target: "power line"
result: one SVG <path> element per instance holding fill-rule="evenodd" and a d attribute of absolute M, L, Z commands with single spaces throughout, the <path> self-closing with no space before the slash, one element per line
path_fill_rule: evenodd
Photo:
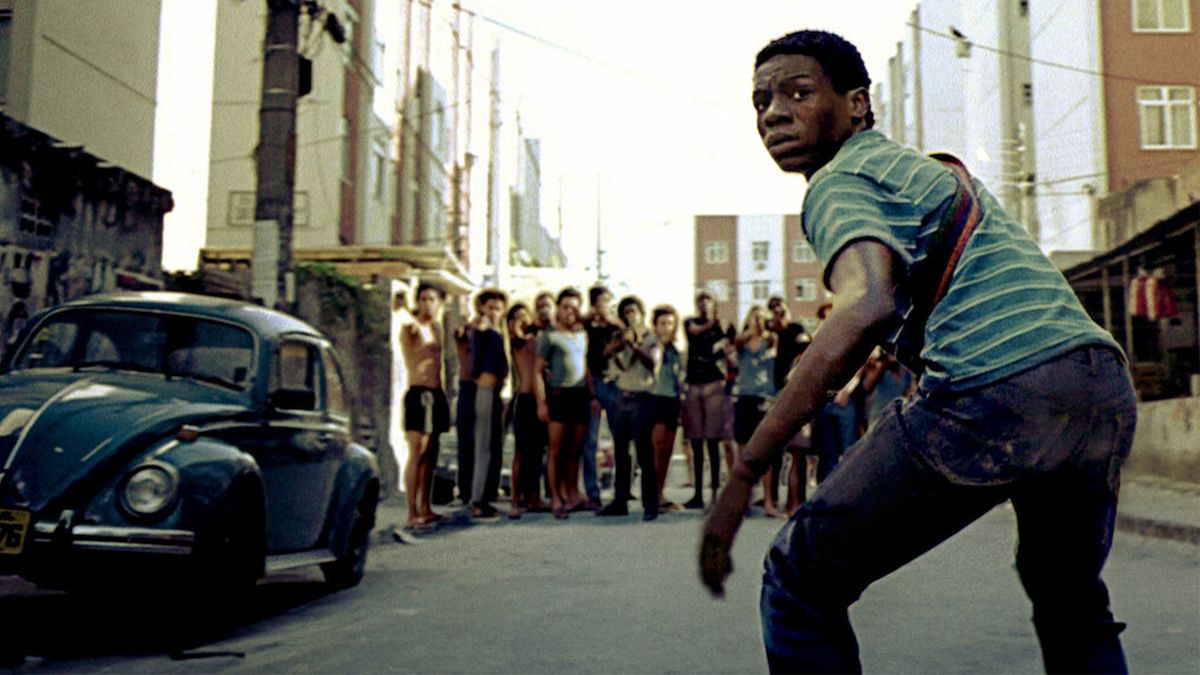
<path fill-rule="evenodd" d="M 1138 83 L 1145 83 L 1147 78 L 1142 78 L 1104 72 L 1036 58 L 1026 54 L 975 43 L 967 40 L 970 45 L 979 49 L 1000 55 L 1009 56 L 1040 65 L 1103 78 L 1123 80 Z M 910 22 L 905 25 L 907 26 L 932 35 L 944 38 L 957 43 L 963 40 L 951 34 L 938 31 Z"/>

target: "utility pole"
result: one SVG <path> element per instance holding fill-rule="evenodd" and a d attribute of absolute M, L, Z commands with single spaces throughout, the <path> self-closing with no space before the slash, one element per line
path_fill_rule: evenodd
<path fill-rule="evenodd" d="M 499 182 L 500 160 L 501 104 L 499 92 L 500 82 L 500 51 L 498 43 L 492 53 L 492 70 L 489 90 L 490 108 L 490 116 L 489 163 L 487 181 L 488 200 L 487 217 L 489 240 L 489 256 L 492 269 L 490 277 L 491 285 L 499 287 L 502 261 L 500 229 L 500 197 Z"/>
<path fill-rule="evenodd" d="M 299 58 L 297 46 L 300 7 L 296 0 L 268 0 L 267 28 L 264 49 L 259 141 L 255 154 L 257 177 L 254 242 L 252 268 L 255 279 L 254 292 L 266 305 L 288 310 L 293 302 L 292 253 L 293 198 L 295 175 L 296 133 L 296 106 L 299 78 Z M 275 283 L 273 289 L 269 281 L 273 260 Z"/>
<path fill-rule="evenodd" d="M 1041 243 L 1035 196 L 1036 164 L 1034 135 L 1031 42 L 1030 23 L 1027 3 L 1009 3 L 998 3 L 999 36 L 1000 116 L 1002 137 L 1005 142 L 1002 152 L 1002 174 L 1005 188 L 1001 191 L 1002 203 L 1018 219 L 1036 242 Z"/>
<path fill-rule="evenodd" d="M 296 110 L 298 97 L 307 92 L 300 92 L 300 57 L 297 50 L 300 14 L 302 7 L 312 22 L 323 21 L 323 29 L 338 44 L 345 42 L 345 33 L 335 15 L 323 9 L 316 0 L 268 0 L 267 28 L 264 43 L 263 73 L 259 125 L 259 142 L 255 150 L 256 178 L 255 226 L 252 253 L 252 295 L 268 306 L 290 312 L 295 301 L 292 265 L 293 218 L 296 151 Z"/>
<path fill-rule="evenodd" d="M 914 135 L 913 142 L 916 149 L 922 153 L 926 152 L 924 134 L 922 73 L 923 67 L 921 57 L 922 37 L 920 29 L 920 11 L 919 6 L 913 10 L 910 19 L 912 27 L 911 35 L 913 47 L 913 62 L 912 66 L 913 84 Z"/>
<path fill-rule="evenodd" d="M 596 264 L 597 282 L 603 282 L 607 279 L 603 269 L 603 260 L 604 250 L 602 244 L 602 208 L 601 175 L 598 171 L 596 178 Z"/>

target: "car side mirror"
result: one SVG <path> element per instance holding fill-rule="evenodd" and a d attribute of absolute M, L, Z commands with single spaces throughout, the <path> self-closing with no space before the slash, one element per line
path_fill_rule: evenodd
<path fill-rule="evenodd" d="M 277 389 L 268 396 L 268 405 L 275 410 L 316 410 L 316 395 L 314 391 L 306 389 L 285 389 Z"/>

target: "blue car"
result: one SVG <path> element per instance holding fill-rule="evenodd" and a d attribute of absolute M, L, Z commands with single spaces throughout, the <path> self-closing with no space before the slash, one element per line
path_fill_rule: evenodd
<path fill-rule="evenodd" d="M 97 294 L 48 309 L 30 320 L 0 366 L 0 575 L 17 574 L 43 587 L 77 589 L 158 580 L 232 592 L 246 591 L 268 572 L 319 563 L 328 584 L 343 589 L 362 580 L 380 487 L 375 455 L 353 441 L 348 387 L 331 344 L 318 330 L 292 316 L 243 302 L 177 292 Z"/>

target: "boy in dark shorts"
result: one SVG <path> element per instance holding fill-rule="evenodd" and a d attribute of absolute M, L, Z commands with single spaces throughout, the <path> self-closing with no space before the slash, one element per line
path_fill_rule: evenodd
<path fill-rule="evenodd" d="M 409 452 L 404 473 L 404 478 L 408 515 L 405 527 L 409 529 L 426 529 L 439 517 L 431 508 L 432 474 L 437 462 L 440 435 L 449 429 L 449 407 L 442 385 L 443 333 L 437 317 L 443 297 L 442 290 L 422 283 L 417 290 L 415 321 L 402 327 L 400 333 L 401 349 L 408 374 L 409 388 L 404 398 L 404 425 Z"/>
<path fill-rule="evenodd" d="M 552 496 L 552 511 L 556 519 L 566 519 L 571 511 L 584 502 L 579 492 L 580 452 L 591 416 L 591 388 L 586 366 L 587 336 L 580 321 L 581 295 L 577 289 L 567 288 L 560 292 L 557 301 L 555 326 L 538 336 L 535 389 L 538 408 L 538 418 L 548 424 L 549 444 L 548 471 Z"/>
<path fill-rule="evenodd" d="M 520 518 L 526 508 L 535 511 L 544 509 L 540 494 L 540 480 L 544 454 L 548 441 L 546 424 L 538 419 L 535 389 L 537 350 L 537 337 L 543 327 L 534 321 L 528 308 L 523 303 L 517 303 L 508 311 L 507 320 L 512 357 L 513 388 L 515 392 L 513 402 L 513 430 L 515 449 L 512 464 L 512 477 L 513 495 L 509 518 L 514 519 Z"/>

